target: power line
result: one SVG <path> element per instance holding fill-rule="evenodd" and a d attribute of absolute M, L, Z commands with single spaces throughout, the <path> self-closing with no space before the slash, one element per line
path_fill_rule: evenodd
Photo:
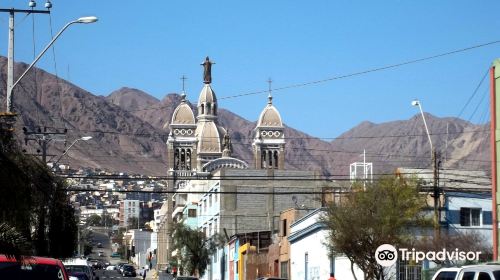
<path fill-rule="evenodd" d="M 489 42 L 468 47 L 447 52 L 420 58 L 406 61 L 394 64 L 390 64 L 385 66 L 374 68 L 337 76 L 334 76 L 329 78 L 300 83 L 290 85 L 272 89 L 274 91 L 281 91 L 289 89 L 303 87 L 327 82 L 357 76 L 363 75 L 375 72 L 382 71 L 407 65 L 426 61 L 431 60 L 445 56 L 468 51 L 478 48 L 500 43 L 500 40 L 498 40 Z M 269 89 L 265 90 L 261 90 L 245 93 L 222 97 L 217 98 L 220 100 L 231 99 L 246 96 L 255 95 L 257 94 L 268 93 Z M 143 108 L 131 110 L 126 110 L 129 112 L 133 112 L 166 108 L 171 106 L 166 105 L 164 106 L 153 107 L 147 108 Z"/>

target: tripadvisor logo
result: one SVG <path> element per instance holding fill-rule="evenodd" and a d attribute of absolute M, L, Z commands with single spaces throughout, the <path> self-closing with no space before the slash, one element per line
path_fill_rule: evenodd
<path fill-rule="evenodd" d="M 375 258 L 378 264 L 382 266 L 387 267 L 391 266 L 396 263 L 396 262 L 398 258 L 398 252 L 395 247 L 389 244 L 383 244 L 378 247 L 375 253 Z"/>
<path fill-rule="evenodd" d="M 397 250 L 393 245 L 387 244 L 383 244 L 378 247 L 375 253 L 375 258 L 378 264 L 384 267 L 388 267 L 394 265 L 398 259 L 398 255 L 400 255 L 402 261 L 414 261 L 418 263 L 425 260 L 432 261 L 479 261 L 480 250 L 475 252 L 471 251 L 467 252 L 457 249 L 450 251 L 443 249 L 439 251 L 427 251 L 429 252 L 418 251 L 413 248 L 411 250 L 406 248 L 400 248 Z"/>

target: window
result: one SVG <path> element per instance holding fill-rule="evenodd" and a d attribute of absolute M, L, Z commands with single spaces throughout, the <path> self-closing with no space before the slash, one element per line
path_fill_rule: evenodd
<path fill-rule="evenodd" d="M 209 208 L 213 207 L 212 206 L 212 194 L 210 194 L 208 199 L 209 201 Z"/>
<path fill-rule="evenodd" d="M 304 280 L 308 280 L 308 254 L 306 251 L 304 258 L 304 272 L 305 270 L 304 276 Z"/>
<path fill-rule="evenodd" d="M 283 278 L 288 278 L 288 261 L 284 261 L 286 262 L 281 262 L 280 273 L 280 277 Z"/>
<path fill-rule="evenodd" d="M 457 272 L 455 271 L 442 271 L 436 276 L 435 280 L 454 280 L 456 276 Z"/>
<path fill-rule="evenodd" d="M 491 279 L 488 273 L 486 272 L 480 272 L 478 278 L 478 280 L 491 280 Z"/>
<path fill-rule="evenodd" d="M 473 280 L 475 275 L 475 272 L 464 272 L 462 279 L 463 280 Z"/>
<path fill-rule="evenodd" d="M 463 226 L 480 226 L 481 224 L 480 220 L 481 214 L 481 209 L 479 208 L 460 208 L 460 225 Z"/>
<path fill-rule="evenodd" d="M 196 209 L 188 209 L 188 217 L 196 217 Z"/>
<path fill-rule="evenodd" d="M 282 222 L 282 236 L 285 237 L 287 236 L 287 219 L 283 219 Z"/>

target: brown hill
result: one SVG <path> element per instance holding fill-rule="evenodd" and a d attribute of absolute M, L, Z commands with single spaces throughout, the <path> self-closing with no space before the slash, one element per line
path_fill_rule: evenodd
<path fill-rule="evenodd" d="M 123 87 L 106 97 L 96 96 L 70 83 L 39 69 L 26 77 L 15 90 L 15 106 L 20 115 L 17 124 L 17 135 L 23 145 L 22 127 L 26 126 L 31 130 L 46 127 L 47 131 L 68 129 L 67 146 L 75 139 L 88 135 L 94 137 L 89 142 L 80 141 L 61 159 L 61 163 L 68 163 L 74 167 L 102 168 L 112 171 L 164 176 L 166 169 L 166 136 L 168 132 L 164 127 L 170 120 L 173 111 L 180 101 L 179 94 L 170 94 L 159 100 L 140 90 Z M 350 162 L 362 161 L 361 153 L 366 150 L 366 161 L 374 163 L 374 174 L 386 173 L 399 166 L 412 167 L 428 167 L 430 163 L 430 148 L 421 118 L 419 114 L 407 120 L 377 124 L 365 122 L 346 132 L 331 142 L 323 141 L 287 126 L 286 162 L 287 168 L 317 170 L 324 174 L 348 176 Z M 433 144 L 441 153 L 444 166 L 475 170 L 488 170 L 489 141 L 487 127 L 473 124 L 454 118 L 437 118 L 427 113 L 426 117 L 432 136 Z M 219 123 L 231 131 L 235 156 L 253 165 L 251 145 L 255 123 L 222 108 L 219 112 Z M 0 57 L 1 92 L 0 101 L 5 105 L 6 58 Z M 50 143 L 50 153 L 59 156 L 66 147 L 61 143 Z M 16 77 L 25 69 L 26 64 L 16 64 Z M 32 142 L 26 149 L 31 152 L 36 152 L 36 145 Z"/>

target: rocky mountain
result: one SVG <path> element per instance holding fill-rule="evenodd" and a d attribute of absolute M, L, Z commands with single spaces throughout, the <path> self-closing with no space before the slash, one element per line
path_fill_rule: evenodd
<path fill-rule="evenodd" d="M 124 87 L 106 97 L 98 96 L 42 70 L 37 69 L 26 76 L 14 92 L 15 96 L 14 103 L 19 114 L 16 132 L 20 143 L 28 152 L 36 153 L 37 145 L 31 141 L 25 146 L 22 126 L 31 131 L 41 130 L 52 131 L 67 129 L 67 143 L 51 142 L 49 152 L 55 156 L 48 160 L 55 161 L 74 140 L 84 136 L 93 136 L 90 141 L 80 141 L 61 159 L 60 163 L 67 163 L 73 167 L 83 167 L 100 168 L 112 171 L 157 175 L 164 175 L 166 170 L 166 138 L 168 134 L 168 124 L 175 108 L 180 102 L 181 96 L 172 92 L 159 100 L 142 91 Z M 366 162 L 374 162 L 374 174 L 390 173 L 395 167 L 429 167 L 431 155 L 429 145 L 420 114 L 409 119 L 378 124 L 364 122 L 330 142 L 321 140 L 289 127 L 286 128 L 286 168 L 316 170 L 324 174 L 339 176 L 348 176 L 350 163 L 363 160 L 361 156 L 366 149 Z M 437 118 L 427 113 L 426 117 L 434 146 L 441 154 L 442 165 L 447 168 L 455 167 L 473 170 L 489 170 L 489 138 L 488 127 L 477 125 L 455 118 Z M 244 160 L 253 166 L 252 142 L 255 123 L 244 119 L 231 111 L 219 109 L 219 123 L 231 132 L 234 156 Z M 6 58 L 0 56 L 0 102 L 5 109 Z M 27 65 L 16 64 L 16 76 L 20 75 Z"/>

